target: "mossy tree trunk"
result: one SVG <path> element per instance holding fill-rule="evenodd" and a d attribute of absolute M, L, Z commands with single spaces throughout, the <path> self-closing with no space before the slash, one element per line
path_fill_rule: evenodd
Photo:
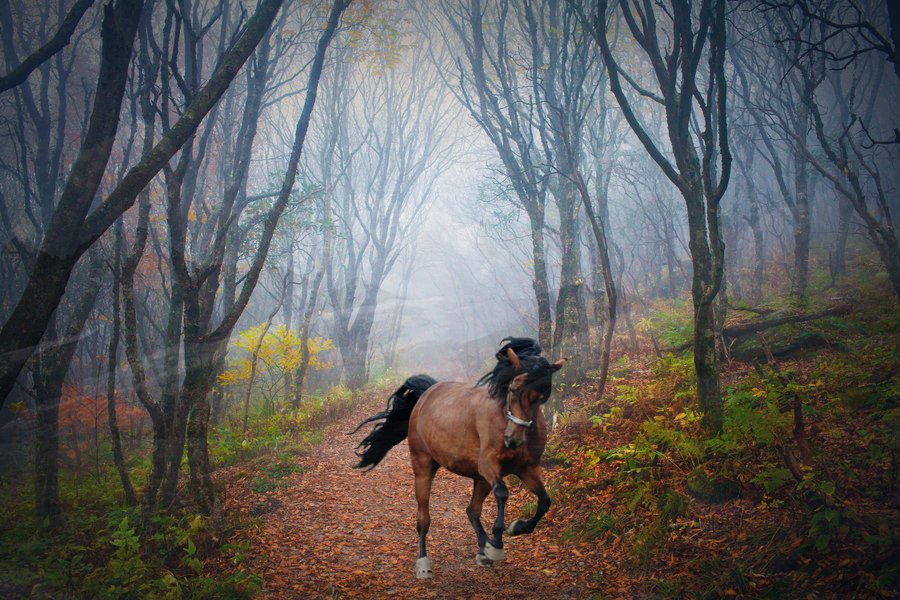
<path fill-rule="evenodd" d="M 722 284 L 724 273 L 724 251 L 719 222 L 719 204 L 730 179 L 731 163 L 727 124 L 725 62 L 725 0 L 704 0 L 697 6 L 686 0 L 671 0 L 659 14 L 652 10 L 638 18 L 630 4 L 619 3 L 620 14 L 635 40 L 652 64 L 659 97 L 663 105 L 674 165 L 648 133 L 621 86 L 622 67 L 613 56 L 607 37 L 608 2 L 599 0 L 592 20 L 582 13 L 582 21 L 589 25 L 609 73 L 610 87 L 629 125 L 648 153 L 682 194 L 688 213 L 689 245 L 693 267 L 692 296 L 694 307 L 694 362 L 698 385 L 698 398 L 705 430 L 712 435 L 719 433 L 724 423 L 716 347 L 715 301 Z M 691 134 L 691 121 L 694 116 L 701 122 L 702 129 L 696 137 Z M 701 76 L 699 69 L 705 53 L 709 70 Z M 668 20 L 664 26 L 657 23 L 659 16 Z"/>
<path fill-rule="evenodd" d="M 82 332 L 100 291 L 102 261 L 96 250 L 91 257 L 90 271 L 85 278 L 85 286 L 65 329 L 60 337 L 55 336 L 53 327 L 49 332 L 52 339 L 38 353 L 38 366 L 33 374 L 36 410 L 35 421 L 35 515 L 38 526 L 54 528 L 59 524 L 60 506 L 58 481 L 59 473 L 59 407 L 63 392 L 63 386 Z"/>

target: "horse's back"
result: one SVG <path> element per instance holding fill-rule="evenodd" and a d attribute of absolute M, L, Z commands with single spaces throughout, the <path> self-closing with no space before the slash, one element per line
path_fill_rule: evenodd
<path fill-rule="evenodd" d="M 428 456 L 438 464 L 454 473 L 468 477 L 478 477 L 478 462 L 481 440 L 479 421 L 490 417 L 485 412 L 484 400 L 486 396 L 485 390 L 470 383 L 450 382 L 440 382 L 430 387 L 418 401 L 411 416 L 409 428 L 409 446 L 414 459 Z"/>

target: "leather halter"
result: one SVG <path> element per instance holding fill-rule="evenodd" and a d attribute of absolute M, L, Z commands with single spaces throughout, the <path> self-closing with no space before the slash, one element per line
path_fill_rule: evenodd
<path fill-rule="evenodd" d="M 513 389 L 508 389 L 506 401 L 506 418 L 515 424 L 531 429 L 533 427 L 534 419 L 527 421 L 514 416 L 510 410 L 510 400 L 512 393 Z"/>

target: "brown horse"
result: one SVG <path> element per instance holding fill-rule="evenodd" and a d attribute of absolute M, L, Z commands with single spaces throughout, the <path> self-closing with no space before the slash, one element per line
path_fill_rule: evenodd
<path fill-rule="evenodd" d="M 504 559 L 502 533 L 513 536 L 530 533 L 552 504 L 542 482 L 540 460 L 546 443 L 547 425 L 541 409 L 552 391 L 552 374 L 561 368 L 565 360 L 552 364 L 540 355 L 541 347 L 529 338 L 507 338 L 508 343 L 497 353 L 498 365 L 475 385 L 455 382 L 437 382 L 426 374 L 410 377 L 389 399 L 387 409 L 360 424 L 381 420 L 356 448 L 364 448 L 356 468 L 375 467 L 389 450 L 408 436 L 418 510 L 419 559 L 416 564 L 416 576 L 421 579 L 431 578 L 433 573 L 426 549 L 426 536 L 430 527 L 429 500 L 433 478 L 440 467 L 474 480 L 472 499 L 467 509 L 467 515 L 476 533 L 479 547 L 475 562 L 482 567 Z M 508 490 L 503 477 L 515 474 L 538 499 L 536 511 L 532 519 L 515 521 L 505 528 L 504 513 Z M 481 522 L 482 504 L 492 490 L 497 502 L 497 517 L 489 538 Z"/>

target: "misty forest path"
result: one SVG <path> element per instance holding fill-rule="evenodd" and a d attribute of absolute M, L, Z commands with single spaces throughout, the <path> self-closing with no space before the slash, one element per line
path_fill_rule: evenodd
<path fill-rule="evenodd" d="M 263 598 L 586 598 L 597 592 L 600 582 L 581 572 L 577 555 L 553 543 L 559 532 L 549 533 L 548 524 L 554 517 L 552 508 L 534 534 L 505 539 L 506 560 L 486 569 L 475 564 L 476 538 L 464 511 L 470 500 L 472 481 L 441 470 L 435 479 L 431 499 L 431 525 L 427 547 L 434 571 L 433 581 L 418 581 L 413 573 L 417 555 L 416 508 L 407 442 L 395 447 L 374 470 L 364 473 L 351 468 L 357 461 L 353 448 L 366 435 L 362 429 L 353 437 L 345 435 L 368 416 L 383 409 L 386 397 L 364 400 L 352 413 L 327 429 L 320 444 L 296 459 L 302 470 L 283 480 L 286 485 L 264 494 L 241 493 L 233 486 L 249 486 L 246 480 L 230 484 L 225 507 L 231 512 L 259 514 L 259 530 L 245 539 L 228 540 L 232 544 L 250 541 L 241 564 L 264 578 Z M 506 515 L 507 524 L 534 507 L 534 496 L 508 478 L 511 496 Z M 482 519 L 488 529 L 496 514 L 494 498 L 488 497 Z"/>

